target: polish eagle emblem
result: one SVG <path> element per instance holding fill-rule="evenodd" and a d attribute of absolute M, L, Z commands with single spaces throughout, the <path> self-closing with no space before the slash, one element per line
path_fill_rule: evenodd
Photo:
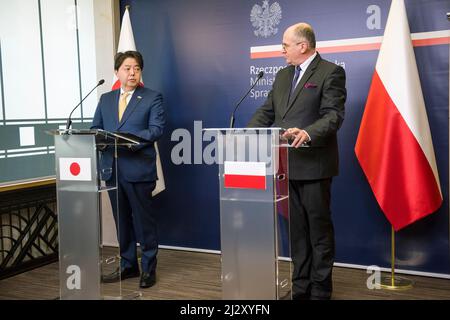
<path fill-rule="evenodd" d="M 282 12 L 281 7 L 278 2 L 274 2 L 273 4 L 269 5 L 269 0 L 263 0 L 262 6 L 255 4 L 252 8 L 250 15 L 250 20 L 255 28 L 258 28 L 254 32 L 255 36 L 260 36 L 266 38 L 277 33 L 279 29 L 275 27 L 278 25 L 282 17 Z"/>

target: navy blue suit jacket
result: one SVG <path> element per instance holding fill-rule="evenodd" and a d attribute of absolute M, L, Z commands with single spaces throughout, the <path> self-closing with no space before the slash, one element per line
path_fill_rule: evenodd
<path fill-rule="evenodd" d="M 154 142 L 158 140 L 162 135 L 165 124 L 165 117 L 162 102 L 162 95 L 159 93 L 150 89 L 142 87 L 137 87 L 130 100 L 120 122 L 118 119 L 118 106 L 120 93 L 120 89 L 109 92 L 102 95 L 98 104 L 93 120 L 92 129 L 102 129 L 112 132 L 118 132 L 131 133 L 149 142 L 130 148 L 118 148 L 118 170 L 121 177 L 130 182 L 156 181 L 157 177 L 156 168 L 156 152 L 154 146 Z M 101 169 L 106 168 L 112 168 L 113 159 L 114 155 L 113 148 L 109 147 L 102 154 L 102 158 L 100 162 Z M 102 179 L 107 181 L 111 178 L 110 174 L 102 174 Z"/>

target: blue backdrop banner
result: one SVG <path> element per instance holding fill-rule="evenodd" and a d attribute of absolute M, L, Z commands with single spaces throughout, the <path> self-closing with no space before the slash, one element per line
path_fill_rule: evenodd
<path fill-rule="evenodd" d="M 340 175 L 333 180 L 332 199 L 332 211 L 336 236 L 336 262 L 360 265 L 376 265 L 390 268 L 390 226 L 375 199 L 355 156 L 354 148 L 390 5 L 388 0 L 345 0 L 341 1 L 265 0 L 240 1 L 198 0 L 181 1 L 171 0 L 121 0 L 121 13 L 127 4 L 131 5 L 130 12 L 137 49 L 143 53 L 145 61 L 144 80 L 145 85 L 163 93 L 168 120 L 168 125 L 160 146 L 167 190 L 155 197 L 155 209 L 158 213 L 159 233 L 161 245 L 220 250 L 220 226 L 218 169 L 214 161 L 214 140 L 202 132 L 202 128 L 227 127 L 235 104 L 254 82 L 259 71 L 265 71 L 265 76 L 250 93 L 236 113 L 236 127 L 245 126 L 252 114 L 265 100 L 276 74 L 286 64 L 280 53 L 280 44 L 284 30 L 294 23 L 304 21 L 310 23 L 315 29 L 319 53 L 326 59 L 342 66 L 346 70 L 348 96 L 345 119 L 339 134 Z M 434 145 L 444 201 L 439 211 L 398 232 L 396 237 L 397 269 L 450 274 L 448 196 L 448 164 L 449 49 L 450 29 L 445 13 L 449 10 L 448 1 L 434 0 L 406 0 L 406 7 L 426 106 Z"/>

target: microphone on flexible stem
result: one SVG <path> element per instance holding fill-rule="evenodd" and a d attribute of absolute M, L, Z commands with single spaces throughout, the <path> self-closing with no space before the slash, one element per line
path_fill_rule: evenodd
<path fill-rule="evenodd" d="M 66 124 L 66 130 L 70 129 L 70 127 L 72 123 L 71 118 L 72 114 L 76 109 L 77 107 L 81 105 L 81 104 L 96 88 L 104 83 L 106 81 L 103 79 L 101 79 L 93 89 L 77 104 L 73 109 L 70 114 Z"/>
<path fill-rule="evenodd" d="M 230 128 L 233 128 L 234 126 L 235 118 L 234 116 L 237 109 L 242 102 L 250 92 L 253 88 L 264 75 L 264 72 L 262 71 L 261 70 L 258 74 L 256 81 L 254 83 L 246 93 L 236 105 L 232 114 L 230 121 Z"/>

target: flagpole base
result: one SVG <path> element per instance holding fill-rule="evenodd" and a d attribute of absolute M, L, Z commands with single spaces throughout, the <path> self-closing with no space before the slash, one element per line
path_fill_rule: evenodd
<path fill-rule="evenodd" d="M 409 279 L 401 277 L 396 276 L 394 277 L 394 281 L 392 283 L 392 279 L 391 275 L 387 275 L 389 276 L 382 276 L 381 281 L 380 287 L 383 289 L 388 290 L 408 290 L 413 288 L 413 281 Z"/>

